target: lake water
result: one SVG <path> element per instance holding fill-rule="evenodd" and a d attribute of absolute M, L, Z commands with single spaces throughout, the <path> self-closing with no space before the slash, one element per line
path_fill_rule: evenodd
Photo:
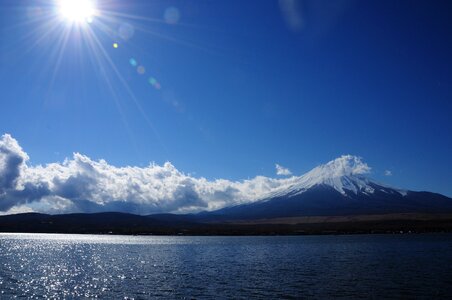
<path fill-rule="evenodd" d="M 0 234 L 0 299 L 6 299 L 14 297 L 39 298 L 48 297 L 67 298 L 146 299 L 150 298 L 175 299 L 216 299 L 223 298 L 240 299 L 255 298 L 259 299 L 282 298 L 288 299 L 311 298 L 341 298 L 345 299 L 362 298 L 378 299 L 385 298 L 439 298 L 452 297 L 452 234 L 394 235 L 307 236 L 287 237 L 186 237 L 70 235 L 44 234 Z"/>

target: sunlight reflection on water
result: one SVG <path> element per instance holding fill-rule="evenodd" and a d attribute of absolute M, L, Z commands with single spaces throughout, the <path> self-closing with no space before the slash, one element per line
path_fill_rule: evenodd
<path fill-rule="evenodd" d="M 55 244 L 119 244 L 123 245 L 126 244 L 130 245 L 134 244 L 138 245 L 155 244 L 167 244 L 190 243 L 195 242 L 197 239 L 189 238 L 184 240 L 183 238 L 176 239 L 171 236 L 134 236 L 112 235 L 68 234 L 47 234 L 25 233 L 0 233 L 0 238 L 5 239 L 25 241 L 27 240 Z"/>
<path fill-rule="evenodd" d="M 451 287 L 452 270 L 443 267 L 452 261 L 450 250 L 452 245 L 451 235 L 375 236 L 316 236 L 294 237 L 197 237 L 86 235 L 42 234 L 0 234 L 0 298 L 22 297 L 31 298 L 77 298 L 81 297 L 114 299 L 121 298 L 200 298 L 215 299 L 219 297 L 232 298 L 297 298 L 301 297 L 328 298 L 339 296 L 348 298 L 415 297 L 447 296 L 447 288 Z"/>

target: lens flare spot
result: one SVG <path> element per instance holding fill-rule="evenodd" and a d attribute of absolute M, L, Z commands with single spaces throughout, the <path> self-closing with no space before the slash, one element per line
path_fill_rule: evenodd
<path fill-rule="evenodd" d="M 155 78 L 151 77 L 150 76 L 149 80 L 148 80 L 151 85 L 153 85 L 157 83 L 157 80 Z"/>
<path fill-rule="evenodd" d="M 123 23 L 119 26 L 118 33 L 119 37 L 125 41 L 126 41 L 132 38 L 134 34 L 135 30 L 133 26 L 131 24 L 127 23 Z"/>
<path fill-rule="evenodd" d="M 137 72 L 138 74 L 143 75 L 146 71 L 145 67 L 143 66 L 138 66 L 137 68 Z"/>
<path fill-rule="evenodd" d="M 133 58 L 130 58 L 129 61 L 130 65 L 134 67 L 138 66 L 137 65 L 137 61 Z"/>
<path fill-rule="evenodd" d="M 154 77 L 150 77 L 148 80 L 149 84 L 151 84 L 155 89 L 159 90 L 161 89 L 161 85 L 160 84 Z"/>
<path fill-rule="evenodd" d="M 164 15 L 164 19 L 166 23 L 171 24 L 177 24 L 180 18 L 180 12 L 178 8 L 174 7 L 169 7 L 165 10 Z"/>
<path fill-rule="evenodd" d="M 119 47 L 118 43 L 113 43 L 113 48 L 117 49 Z"/>

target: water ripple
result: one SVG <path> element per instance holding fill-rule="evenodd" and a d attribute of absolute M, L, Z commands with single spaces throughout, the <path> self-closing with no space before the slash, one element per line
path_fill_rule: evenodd
<path fill-rule="evenodd" d="M 332 298 L 356 299 L 361 298 L 445 298 L 452 289 L 452 270 L 451 235 L 383 235 L 276 237 L 157 237 L 39 234 L 0 234 L 0 298 L 24 297 L 29 299 L 62 298 L 145 299 L 149 298 L 204 299 L 232 298 L 237 299 L 262 299 L 275 298 L 288 299 L 311 298 L 317 299 Z"/>

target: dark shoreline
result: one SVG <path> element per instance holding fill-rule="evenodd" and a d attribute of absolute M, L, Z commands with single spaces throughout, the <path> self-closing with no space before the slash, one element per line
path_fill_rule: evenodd
<path fill-rule="evenodd" d="M 4 216 L 0 216 L 0 232 L 19 233 L 51 233 L 74 234 L 105 234 L 128 235 L 179 235 L 202 236 L 241 236 L 264 235 L 283 235 L 370 234 L 419 233 L 452 232 L 452 218 L 423 219 L 419 220 L 415 219 L 387 219 L 366 221 L 318 222 L 291 224 L 251 223 L 253 221 L 237 223 L 228 222 L 216 223 L 206 223 L 184 220 L 183 218 L 163 220 L 149 216 L 144 216 L 116 213 L 101 213 L 95 214 L 44 215 L 40 214 L 24 214 Z"/>

